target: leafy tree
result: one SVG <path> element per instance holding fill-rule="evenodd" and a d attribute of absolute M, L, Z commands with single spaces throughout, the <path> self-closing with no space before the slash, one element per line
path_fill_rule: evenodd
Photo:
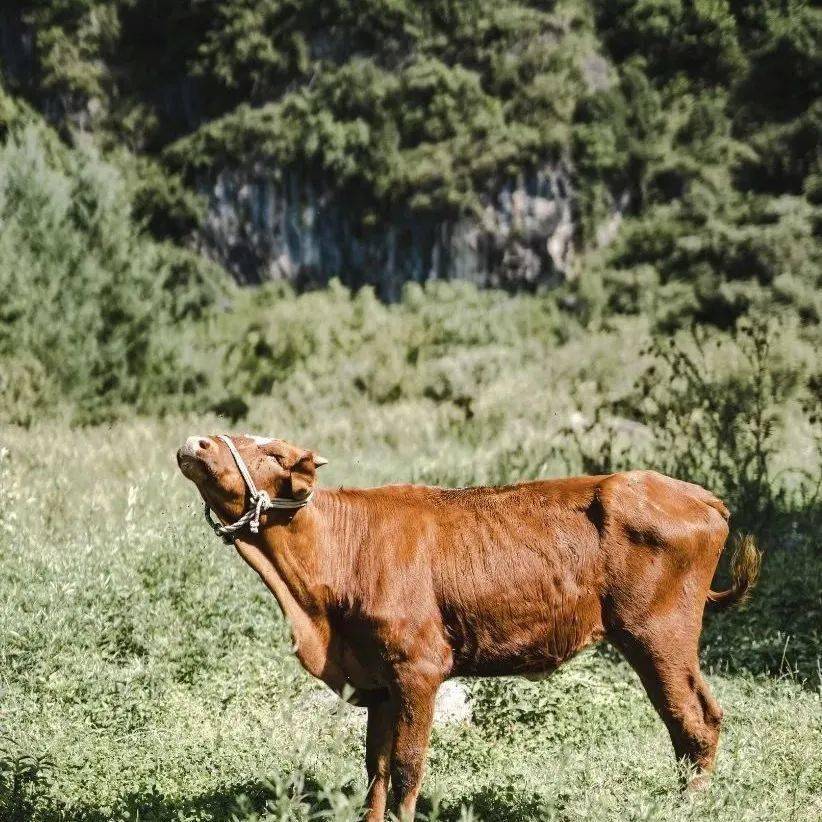
<path fill-rule="evenodd" d="M 806 0 L 555 0 L 434 0 L 421 4 L 405 0 L 184 0 L 169 7 L 156 0 L 29 0 L 20 7 L 33 36 L 31 77 L 5 76 L 15 96 L 0 97 L 0 128 L 26 114 L 26 104 L 43 111 L 68 144 L 92 141 L 127 180 L 129 212 L 158 238 L 189 242 L 204 218 L 197 187 L 222 168 L 294 170 L 343 204 L 352 224 L 364 232 L 420 217 L 427 226 L 477 212 L 502 182 L 550 162 L 570 169 L 577 228 L 580 311 L 586 316 L 650 310 L 659 326 L 670 329 L 697 321 L 725 325 L 762 303 L 796 312 L 811 325 L 819 319 L 819 205 L 822 200 L 820 69 L 822 11 Z M 601 228 L 610 224 L 620 227 L 606 245 Z"/>
<path fill-rule="evenodd" d="M 65 150 L 39 123 L 34 122 L 13 131 L 0 151 L 0 341 L 0 368 L 4 399 L 2 413 L 21 422 L 29 421 L 32 410 L 65 406 L 83 408 L 83 414 L 96 416 L 124 404 L 150 409 L 158 398 L 191 390 L 176 368 L 181 353 L 170 331 L 190 316 L 198 316 L 223 288 L 207 265 L 188 252 L 150 240 L 131 217 L 130 190 L 121 172 L 91 152 Z"/>

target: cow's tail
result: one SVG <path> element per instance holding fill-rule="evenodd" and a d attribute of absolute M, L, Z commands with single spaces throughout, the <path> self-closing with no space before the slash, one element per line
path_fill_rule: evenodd
<path fill-rule="evenodd" d="M 731 562 L 732 585 L 729 589 L 717 592 L 709 590 L 707 595 L 706 606 L 713 611 L 723 611 L 732 606 L 745 601 L 758 579 L 761 567 L 762 553 L 757 547 L 754 537 L 749 534 L 736 536 L 736 543 Z"/>

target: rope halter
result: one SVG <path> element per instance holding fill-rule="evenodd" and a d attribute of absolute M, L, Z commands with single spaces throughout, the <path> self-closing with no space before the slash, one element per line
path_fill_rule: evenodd
<path fill-rule="evenodd" d="M 207 522 L 217 535 L 221 537 L 227 545 L 233 544 L 236 534 L 248 525 L 251 533 L 255 534 L 259 533 L 261 515 L 271 509 L 296 509 L 305 506 L 311 499 L 313 495 L 313 490 L 304 498 L 300 500 L 278 497 L 272 499 L 266 491 L 257 489 L 246 464 L 239 453 L 231 438 L 225 435 L 218 435 L 217 439 L 221 440 L 228 447 L 244 481 L 248 489 L 250 497 L 250 507 L 236 522 L 226 525 L 222 525 L 211 518 L 211 510 L 208 504 L 204 504 L 204 514 Z"/>

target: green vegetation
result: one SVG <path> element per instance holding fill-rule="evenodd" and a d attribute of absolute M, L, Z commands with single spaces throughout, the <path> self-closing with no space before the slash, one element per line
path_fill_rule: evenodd
<path fill-rule="evenodd" d="M 179 352 L 193 345 L 191 319 L 233 300 L 229 278 L 187 248 L 204 214 L 195 179 L 261 162 L 274 174 L 294 168 L 339 199 L 364 230 L 398 214 L 420 214 L 435 222 L 471 212 L 506 178 L 549 162 L 567 168 L 577 220 L 578 276 L 556 295 L 567 326 L 597 326 L 617 316 L 645 316 L 663 333 L 703 323 L 730 331 L 740 317 L 763 312 L 803 323 L 802 338 L 814 339 L 822 316 L 821 301 L 819 43 L 822 13 L 805 2 L 682 2 L 678 0 L 532 3 L 459 2 L 239 0 L 159 4 L 151 0 L 24 3 L 19 22 L 34 38 L 30 59 L 0 66 L 0 130 L 2 158 L 0 288 L 4 295 L 0 364 L 8 388 L 0 413 L 19 422 L 60 405 L 82 420 L 117 415 L 125 407 L 149 411 L 200 407 L 216 364 L 181 385 Z M 596 235 L 619 208 L 624 218 L 614 240 L 601 248 Z"/>
<path fill-rule="evenodd" d="M 0 66 L 1 197 L 0 292 L 4 293 L 0 364 L 6 389 L 0 414 L 20 422 L 59 405 L 79 420 L 115 416 L 128 407 L 150 412 L 201 407 L 212 385 L 232 383 L 209 354 L 207 369 L 185 368 L 191 380 L 179 383 L 195 320 L 234 300 L 228 277 L 189 249 L 204 212 L 194 181 L 223 169 L 263 163 L 274 173 L 295 168 L 340 200 L 365 231 L 412 213 L 427 215 L 430 224 L 472 211 L 505 179 L 547 163 L 564 165 L 570 179 L 578 234 L 577 277 L 555 296 L 564 318 L 550 327 L 598 326 L 622 315 L 650 317 L 655 330 L 667 333 L 696 324 L 731 330 L 740 317 L 765 313 L 801 323 L 805 342 L 819 334 L 821 303 L 819 49 L 822 12 L 800 1 L 756 3 L 625 0 L 607 2 L 433 2 L 338 0 L 327 2 L 214 0 L 180 3 L 170 15 L 151 0 L 69 0 L 25 3 L 18 22 L 34 39 L 29 57 Z M 614 240 L 601 248 L 596 235 L 619 208 L 624 218 Z"/>
<path fill-rule="evenodd" d="M 613 310 L 635 310 L 621 295 L 638 277 L 669 306 L 660 321 L 673 328 L 697 320 L 726 325 L 755 305 L 777 300 L 819 323 L 819 206 L 822 193 L 820 79 L 821 10 L 802 0 L 745 3 L 732 0 L 558 0 L 551 2 L 328 0 L 187 0 L 168 13 L 154 0 L 68 0 L 58 3 L 29 1 L 21 17 L 35 39 L 28 69 L 5 72 L 8 87 L 48 114 L 65 136 L 90 135 L 106 152 L 126 148 L 143 158 L 139 209 L 155 233 L 182 240 L 199 222 L 194 182 L 219 170 L 264 164 L 273 174 L 293 168 L 338 199 L 365 230 L 416 214 L 437 221 L 472 212 L 502 181 L 547 163 L 564 165 L 572 178 L 582 272 L 596 271 Z M 617 242 L 597 255 L 597 230 L 618 206 L 628 220 Z"/>
<path fill-rule="evenodd" d="M 473 721 L 436 729 L 423 809 L 430 820 L 817 820 L 822 814 L 822 680 L 820 676 L 822 485 L 822 320 L 820 39 L 822 12 L 802 0 L 649 0 L 528 2 L 372 0 L 191 0 L 170 5 L 151 0 L 33 0 L 0 18 L 31 30 L 33 49 L 13 55 L 4 36 L 0 73 L 0 818 L 16 822 L 355 820 L 364 788 L 360 713 L 329 700 L 299 669 L 277 608 L 253 575 L 204 528 L 192 488 L 178 476 L 170 456 L 184 435 L 203 430 L 259 430 L 319 449 L 332 460 L 323 481 L 367 485 L 404 480 L 459 485 L 648 466 L 704 484 L 728 502 L 735 527 L 753 530 L 767 550 L 761 586 L 746 610 L 708 619 L 702 659 L 728 716 L 717 776 L 709 792 L 681 801 L 666 734 L 628 668 L 606 647 L 586 654 L 546 683 L 493 680 L 471 683 Z M 550 293 L 508 294 L 457 283 L 408 284 L 396 305 L 339 285 L 300 295 L 280 283 L 242 290 L 198 251 L 196 232 L 205 214 L 197 183 L 222 169 L 261 162 L 275 172 L 296 169 L 346 205 L 365 231 L 412 213 L 436 221 L 472 214 L 502 181 L 546 164 L 563 166 L 573 186 L 578 275 Z M 622 223 L 608 244 L 597 238 L 615 215 Z"/>
<path fill-rule="evenodd" d="M 166 820 L 354 820 L 364 791 L 361 710 L 342 706 L 299 668 L 276 604 L 253 573 L 204 526 L 192 487 L 176 472 L 171 454 L 189 433 L 226 427 L 218 417 L 158 422 L 143 420 L 69 431 L 60 423 L 4 430 L 0 482 L 0 663 L 3 691 L 0 746 L 0 815 L 11 822 Z M 758 592 L 746 610 L 707 619 L 703 656 L 710 682 L 727 713 L 714 785 L 703 794 L 682 801 L 667 735 L 631 670 L 606 647 L 585 654 L 547 681 L 487 680 L 472 683 L 472 721 L 436 727 L 424 793 L 425 819 L 513 822 L 542 819 L 647 820 L 816 820 L 822 808 L 822 732 L 819 671 L 820 579 L 819 534 L 796 515 L 771 545 Z M 499 419 L 495 434 L 470 443 L 471 425 L 454 424 L 460 410 L 422 398 L 384 404 L 365 402 L 355 411 L 334 413 L 306 382 L 272 394 L 271 404 L 255 404 L 246 427 L 280 433 L 329 452 L 328 484 L 445 477 L 454 482 L 507 481 L 564 470 L 561 459 L 541 456 L 542 422 L 530 423 L 525 404 L 547 417 L 563 406 L 560 373 L 577 370 L 582 349 L 570 342 L 546 368 L 542 397 L 507 403 L 509 416 Z M 613 362 L 613 336 L 597 345 L 602 368 Z M 508 373 L 503 382 L 515 398 L 518 374 Z"/>
<path fill-rule="evenodd" d="M 30 124 L 0 147 L 0 294 L 0 376 L 2 413 L 13 421 L 27 423 L 40 414 L 75 405 L 78 418 L 91 414 L 96 418 L 132 408 L 143 411 L 156 410 L 156 402 L 172 392 L 180 397 L 192 387 L 179 383 L 186 326 L 229 287 L 222 275 L 189 251 L 151 240 L 131 218 L 130 182 L 124 172 L 100 160 L 93 152 L 65 150 L 43 129 Z"/>

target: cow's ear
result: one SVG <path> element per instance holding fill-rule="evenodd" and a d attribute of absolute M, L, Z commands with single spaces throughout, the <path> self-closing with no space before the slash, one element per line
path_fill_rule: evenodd
<path fill-rule="evenodd" d="M 264 442 L 258 442 L 258 447 L 261 452 L 266 455 L 274 458 L 281 462 L 288 457 L 288 452 L 283 442 L 279 440 L 272 439 Z"/>
<path fill-rule="evenodd" d="M 318 466 L 315 455 L 310 451 L 305 451 L 300 454 L 290 469 L 290 475 L 292 495 L 294 499 L 305 499 L 313 489 L 316 477 L 316 469 Z M 325 461 L 320 461 L 320 465 L 325 464 Z"/>

